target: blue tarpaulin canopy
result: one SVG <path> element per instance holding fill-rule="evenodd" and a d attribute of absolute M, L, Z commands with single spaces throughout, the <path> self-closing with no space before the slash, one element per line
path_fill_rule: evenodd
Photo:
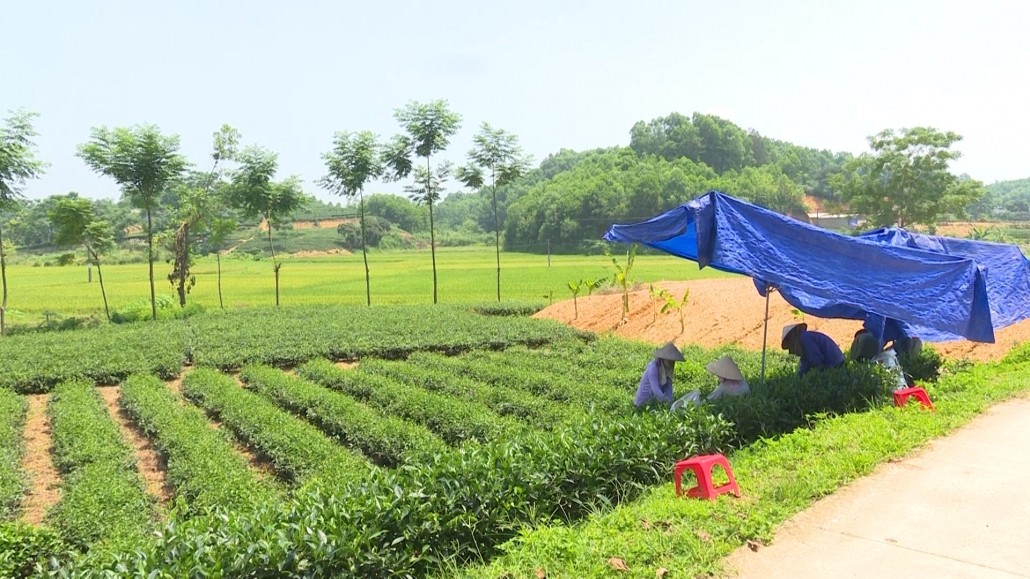
<path fill-rule="evenodd" d="M 930 332 L 926 339 L 955 339 L 961 337 L 980 342 L 994 342 L 991 310 L 984 274 L 973 259 L 846 236 L 825 230 L 734 198 L 715 190 L 641 223 L 611 226 L 604 239 L 614 242 L 639 243 L 697 262 L 702 266 L 751 276 L 763 296 L 769 286 L 776 288 L 788 303 L 808 314 L 821 317 L 866 320 L 873 315 L 893 319 Z"/>
<path fill-rule="evenodd" d="M 1030 262 L 1017 245 L 918 234 L 897 228 L 882 228 L 862 234 L 860 238 L 884 244 L 908 247 L 972 259 L 979 265 L 985 277 L 992 322 L 995 330 L 1005 327 L 1030 317 Z M 928 333 L 917 328 L 907 329 L 909 335 L 923 335 Z"/>

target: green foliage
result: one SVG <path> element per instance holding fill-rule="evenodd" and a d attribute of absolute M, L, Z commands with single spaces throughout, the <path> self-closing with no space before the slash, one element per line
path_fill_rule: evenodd
<path fill-rule="evenodd" d="M 890 393 L 897 382 L 880 365 L 857 363 L 836 368 L 809 372 L 801 376 L 782 367 L 767 370 L 767 380 L 765 385 L 750 383 L 751 395 L 736 397 L 722 397 L 710 403 L 713 410 L 734 424 L 735 445 L 742 447 L 754 442 L 760 438 L 774 436 L 805 425 L 814 416 L 834 415 L 864 410 L 890 399 Z"/>
<path fill-rule="evenodd" d="M 192 345 L 193 360 L 198 364 L 215 366 L 221 369 L 235 369 L 252 362 L 260 362 L 280 366 L 293 365 L 313 358 L 354 359 L 369 356 L 388 358 L 403 357 L 415 351 L 460 352 L 476 347 L 503 348 L 512 344 L 538 345 L 578 335 L 575 331 L 557 323 L 516 317 L 504 318 L 478 315 L 463 307 L 445 306 L 430 309 L 416 306 L 384 306 L 371 309 L 352 306 L 312 306 L 273 310 L 245 310 L 222 316 L 210 315 L 190 320 L 195 328 Z"/>
<path fill-rule="evenodd" d="M 448 451 L 445 443 L 426 428 L 374 410 L 350 397 L 324 388 L 308 380 L 286 375 L 275 369 L 256 365 L 247 367 L 241 375 L 247 386 L 284 408 L 306 418 L 345 446 L 359 450 L 375 463 L 386 467 L 421 463 L 434 454 Z M 300 374 L 313 380 L 328 379 L 335 368 L 326 361 L 313 361 L 301 367 Z"/>
<path fill-rule="evenodd" d="M 136 372 L 153 373 L 167 378 L 178 374 L 185 359 L 187 348 L 185 329 L 180 322 L 163 323 L 131 326 L 109 326 L 54 333 L 37 333 L 14 336 L 0 343 L 0 387 L 26 393 L 48 392 L 55 384 L 79 378 L 102 384 L 113 384 Z M 40 363 L 41 357 L 45 357 L 45 363 Z"/>
<path fill-rule="evenodd" d="M 581 415 L 580 409 L 568 407 L 533 395 L 527 392 L 482 382 L 450 372 L 438 365 L 434 365 L 434 360 L 441 360 L 440 354 L 416 353 L 405 362 L 387 361 L 371 359 L 363 361 L 356 372 L 383 376 L 423 389 L 481 403 L 500 415 L 513 417 L 523 421 L 532 427 L 548 429 L 554 428 L 569 418 Z"/>
<path fill-rule="evenodd" d="M 508 300 L 501 302 L 490 302 L 479 304 L 474 304 L 470 306 L 473 311 L 479 314 L 489 316 L 530 316 L 542 310 L 545 306 L 543 303 Z"/>
<path fill-rule="evenodd" d="M 986 186 L 986 194 L 979 200 L 971 205 L 968 210 L 972 217 L 980 219 L 992 219 L 1025 221 L 1030 220 L 1030 178 L 996 182 Z"/>
<path fill-rule="evenodd" d="M 843 173 L 832 180 L 833 186 L 849 204 L 851 210 L 865 215 L 871 225 L 905 227 L 917 223 L 933 226 L 945 214 L 962 214 L 967 206 L 977 201 L 984 193 L 983 185 L 978 181 L 953 175 L 949 172 L 949 163 L 959 158 L 961 154 L 950 147 L 963 138 L 954 132 L 943 132 L 927 127 L 916 127 L 895 132 L 889 129 L 869 138 L 872 153 L 867 153 L 846 162 Z"/>
<path fill-rule="evenodd" d="M 8 578 L 42 577 L 51 559 L 62 558 L 69 548 L 64 544 L 56 530 L 45 526 L 38 527 L 19 522 L 1 522 L 0 527 L 0 576 Z"/>
<path fill-rule="evenodd" d="M 726 432 L 726 423 L 703 413 L 634 413 L 614 421 L 601 416 L 583 420 L 554 433 L 535 433 L 516 440 L 500 439 L 484 445 L 467 445 L 451 453 L 437 455 L 427 462 L 398 469 L 334 493 L 315 487 L 298 492 L 290 503 L 260 505 L 252 512 L 206 520 L 202 518 L 168 527 L 156 541 L 130 553 L 116 555 L 98 552 L 76 562 L 74 569 L 123 566 L 145 576 L 154 569 L 177 577 L 192 569 L 219 569 L 229 576 L 273 575 L 284 577 L 309 576 L 422 576 L 446 560 L 463 562 L 491 556 L 502 542 L 516 535 L 523 525 L 553 518 L 565 521 L 578 519 L 599 507 L 634 498 L 648 485 L 664 478 L 676 457 L 717 449 Z"/>
<path fill-rule="evenodd" d="M 365 199 L 366 216 L 376 216 L 386 220 L 403 230 L 414 233 L 426 230 L 428 216 L 424 209 L 401 196 L 389 194 L 374 194 Z"/>
<path fill-rule="evenodd" d="M 22 453 L 22 434 L 27 408 L 25 399 L 11 391 L 0 389 L 0 521 L 11 519 L 15 514 L 26 487 L 20 466 Z"/>
<path fill-rule="evenodd" d="M 391 222 L 375 216 L 366 216 L 364 238 L 368 247 L 379 247 L 382 240 L 391 230 Z M 359 223 L 345 222 L 337 226 L 337 231 L 342 238 L 341 245 L 345 248 L 352 251 L 363 248 L 361 227 Z"/>
<path fill-rule="evenodd" d="M 907 352 L 898 356 L 898 361 L 903 371 L 911 377 L 913 381 L 920 382 L 934 382 L 938 379 L 943 361 L 942 357 L 935 349 L 925 343 L 918 353 Z"/>
<path fill-rule="evenodd" d="M 629 311 L 629 299 L 628 295 L 629 287 L 633 284 L 630 276 L 636 255 L 637 247 L 635 243 L 630 245 L 626 255 L 625 263 L 620 263 L 618 259 L 609 253 L 605 253 L 610 259 L 615 269 L 613 276 L 613 283 L 622 288 L 623 296 L 623 319 L 627 318 Z"/>
<path fill-rule="evenodd" d="M 361 455 L 344 449 L 322 434 L 316 427 L 279 409 L 265 398 L 245 390 L 230 377 L 208 368 L 200 368 L 187 375 L 183 381 L 183 392 L 185 396 L 215 415 L 242 440 L 269 458 L 278 474 L 289 481 L 303 481 L 317 476 L 332 484 L 341 484 L 349 480 L 357 480 L 372 475 L 370 466 Z"/>
<path fill-rule="evenodd" d="M 198 514 L 211 507 L 232 510 L 274 501 L 276 493 L 260 481 L 248 467 L 246 460 L 236 451 L 220 431 L 211 429 L 204 415 L 197 409 L 185 406 L 158 378 L 137 374 L 122 382 L 121 405 L 145 433 L 154 440 L 157 447 L 167 459 L 167 480 L 184 501 L 179 503 L 184 512 Z"/>
<path fill-rule="evenodd" d="M 198 304 L 194 303 L 184 307 L 179 307 L 172 297 L 159 293 L 155 298 L 157 320 L 175 320 L 188 318 L 204 312 L 205 308 Z M 116 324 L 127 324 L 145 321 L 151 318 L 150 301 L 142 298 L 126 306 L 112 311 L 111 321 Z"/>
<path fill-rule="evenodd" d="M 136 543 L 147 536 L 155 519 L 153 502 L 144 489 L 142 480 L 136 468 L 135 456 L 124 440 L 118 427 L 109 415 L 99 394 L 92 384 L 81 381 L 65 382 L 55 388 L 48 405 L 53 439 L 55 462 L 63 478 L 61 500 L 46 516 L 68 544 L 85 547 L 105 541 L 128 544 Z"/>
<path fill-rule="evenodd" d="M 137 207 L 144 210 L 147 216 L 146 230 L 147 236 L 150 290 L 152 303 L 152 316 L 156 321 L 156 310 L 153 271 L 153 214 L 159 205 L 159 196 L 166 186 L 182 174 L 186 166 L 186 161 L 178 152 L 179 136 L 163 136 L 155 125 L 143 125 L 130 128 L 109 129 L 104 127 L 91 129 L 91 141 L 78 147 L 78 155 L 93 172 L 109 176 L 121 187 L 123 194 Z"/>
<path fill-rule="evenodd" d="M 314 360 L 297 369 L 301 375 L 325 386 L 345 393 L 388 415 L 396 416 L 425 426 L 453 445 L 472 440 L 484 441 L 499 438 L 516 438 L 526 430 L 525 426 L 510 418 L 499 416 L 482 403 L 465 398 L 442 394 L 404 384 L 378 373 L 359 372 L 338 368 L 324 360 Z"/>

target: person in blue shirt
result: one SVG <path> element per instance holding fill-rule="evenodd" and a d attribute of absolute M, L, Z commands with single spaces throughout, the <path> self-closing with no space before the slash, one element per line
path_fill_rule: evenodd
<path fill-rule="evenodd" d="M 835 342 L 828 336 L 820 332 L 808 331 L 805 323 L 787 325 L 783 329 L 781 340 L 781 347 L 791 353 L 800 357 L 798 374 L 802 375 L 813 369 L 820 368 L 836 368 L 842 365 L 845 359 L 843 354 Z"/>
<path fill-rule="evenodd" d="M 640 381 L 633 404 L 639 409 L 654 404 L 669 406 L 673 403 L 673 379 L 675 362 L 684 360 L 682 353 L 673 343 L 669 342 L 660 348 L 654 351 L 653 358 L 648 364 Z"/>

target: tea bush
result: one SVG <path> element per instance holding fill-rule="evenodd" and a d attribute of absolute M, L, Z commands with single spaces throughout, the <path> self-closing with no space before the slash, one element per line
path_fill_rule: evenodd
<path fill-rule="evenodd" d="M 25 490 L 25 482 L 20 468 L 22 452 L 22 435 L 27 409 L 27 404 L 24 398 L 10 391 L 0 389 L 0 520 L 10 519 L 16 514 L 18 505 Z"/>

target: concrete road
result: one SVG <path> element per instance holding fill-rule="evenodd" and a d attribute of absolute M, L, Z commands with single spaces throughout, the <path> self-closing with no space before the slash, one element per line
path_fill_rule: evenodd
<path fill-rule="evenodd" d="M 841 578 L 1030 578 L 1030 398 L 1024 397 L 998 405 L 946 438 L 935 440 L 924 449 L 898 462 L 882 465 L 874 473 L 824 499 L 778 528 L 773 544 L 753 552 L 745 547 L 732 553 L 726 562 L 731 576 L 766 579 Z"/>

